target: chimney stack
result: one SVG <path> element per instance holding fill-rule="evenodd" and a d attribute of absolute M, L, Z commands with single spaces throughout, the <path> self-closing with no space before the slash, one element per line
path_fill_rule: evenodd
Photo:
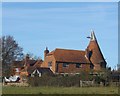
<path fill-rule="evenodd" d="M 45 58 L 49 52 L 48 48 L 46 46 L 46 50 L 44 52 L 44 60 Z"/>

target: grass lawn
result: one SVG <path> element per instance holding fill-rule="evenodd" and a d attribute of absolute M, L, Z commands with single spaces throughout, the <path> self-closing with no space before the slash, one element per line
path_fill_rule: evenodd
<path fill-rule="evenodd" d="M 6 87 L 4 86 L 2 90 L 3 94 L 118 94 L 118 87 L 82 87 L 84 88 L 78 87 L 18 87 L 6 86 Z"/>

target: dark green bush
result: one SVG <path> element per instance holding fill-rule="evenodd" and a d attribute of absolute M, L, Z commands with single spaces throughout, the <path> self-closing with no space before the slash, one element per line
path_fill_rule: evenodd
<path fill-rule="evenodd" d="M 59 76 L 61 75 L 57 76 L 53 76 L 55 77 L 45 75 L 41 77 L 29 77 L 28 79 L 28 83 L 32 86 L 59 86 L 68 87 L 75 86 L 79 86 L 79 79 L 80 81 L 79 76 L 74 75 L 76 76 Z"/>
<path fill-rule="evenodd" d="M 95 84 L 100 84 L 100 82 L 103 82 L 104 85 L 106 85 L 106 78 L 102 76 L 97 75 L 95 76 L 89 74 L 84 72 L 80 72 L 82 73 L 78 75 L 58 75 L 50 76 L 46 74 L 42 75 L 42 77 L 36 77 L 38 76 L 34 77 L 29 77 L 28 79 L 28 83 L 32 86 L 60 86 L 65 87 L 78 86 L 76 87 L 80 86 L 79 83 L 80 85 L 80 80 L 85 81 L 90 81 L 95 80 Z"/>

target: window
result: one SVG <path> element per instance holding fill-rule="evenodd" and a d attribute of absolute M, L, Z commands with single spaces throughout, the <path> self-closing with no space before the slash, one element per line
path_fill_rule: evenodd
<path fill-rule="evenodd" d="M 63 63 L 63 67 L 68 67 L 68 63 Z"/>
<path fill-rule="evenodd" d="M 48 66 L 49 68 L 52 67 L 52 61 L 50 62 L 48 62 Z"/>
<path fill-rule="evenodd" d="M 58 64 L 60 63 L 56 62 L 56 72 L 58 72 Z"/>
<path fill-rule="evenodd" d="M 76 63 L 76 68 L 80 68 L 81 66 L 81 64 L 80 63 Z"/>

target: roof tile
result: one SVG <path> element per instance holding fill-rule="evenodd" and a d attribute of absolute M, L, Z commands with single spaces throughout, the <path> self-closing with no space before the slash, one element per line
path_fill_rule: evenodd
<path fill-rule="evenodd" d="M 57 49 L 59 48 L 55 49 L 52 53 L 54 56 L 56 60 L 56 61 L 61 62 L 69 62 L 74 63 L 72 62 L 77 63 L 90 63 L 88 59 L 87 61 L 87 58 L 85 56 L 85 51 L 77 50 L 61 49 Z M 51 53 L 50 52 L 50 54 L 51 54 Z M 48 53 L 48 55 L 49 55 L 49 54 Z"/>

